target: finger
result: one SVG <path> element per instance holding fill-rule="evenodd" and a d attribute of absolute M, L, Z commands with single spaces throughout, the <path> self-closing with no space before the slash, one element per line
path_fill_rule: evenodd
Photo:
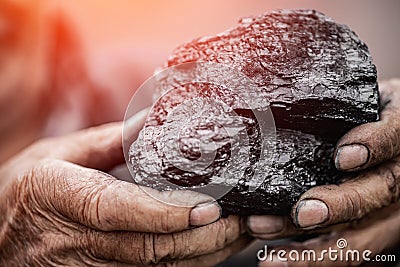
<path fill-rule="evenodd" d="M 375 255 L 383 251 L 383 249 L 396 245 L 400 238 L 398 234 L 400 230 L 400 226 L 398 222 L 400 218 L 400 211 L 397 205 L 397 209 L 388 216 L 381 218 L 363 226 L 359 225 L 355 228 L 341 232 L 323 236 L 300 243 L 292 243 L 282 247 L 267 248 L 267 252 L 283 250 L 286 256 L 281 256 L 280 261 L 276 252 L 274 255 L 274 262 L 271 262 L 271 257 L 266 258 L 265 261 L 260 262 L 259 266 L 353 266 L 360 265 L 363 260 L 363 252 L 368 250 L 372 252 L 365 258 L 373 260 Z M 328 253 L 329 249 L 338 251 L 330 257 Z M 340 259 L 340 252 L 343 256 Z M 335 254 L 338 258 L 334 259 Z M 267 253 L 266 255 L 272 255 Z"/>
<path fill-rule="evenodd" d="M 237 216 L 231 216 L 205 226 L 172 234 L 160 234 L 129 232 L 120 231 L 114 232 L 107 232 L 93 231 L 86 234 L 82 239 L 86 241 L 85 247 L 91 248 L 96 257 L 100 257 L 107 260 L 114 260 L 134 264 L 150 265 L 159 263 L 191 258 L 216 252 L 224 248 L 238 239 L 243 231 L 241 227 L 240 220 Z"/>
<path fill-rule="evenodd" d="M 376 169 L 361 173 L 357 178 L 350 179 L 339 185 L 330 185 L 320 186 L 312 188 L 303 194 L 292 210 L 292 217 L 296 225 L 299 227 L 308 229 L 319 226 L 324 226 L 359 219 L 365 215 L 375 210 L 379 209 L 399 200 L 400 184 L 400 158 L 398 158 Z"/>
<path fill-rule="evenodd" d="M 147 120 L 147 115 L 149 114 L 150 108 L 145 108 L 129 118 L 124 121 L 123 140 L 123 142 L 125 142 L 129 145 L 137 139 L 138 137 L 139 130 L 143 128 L 146 118 Z"/>
<path fill-rule="evenodd" d="M 201 256 L 194 258 L 178 261 L 177 262 L 163 263 L 156 266 L 163 266 L 168 267 L 166 266 L 177 267 L 196 267 L 200 266 L 205 267 L 213 267 L 220 263 L 224 261 L 229 257 L 236 254 L 244 249 L 253 239 L 247 235 L 243 235 L 237 240 L 232 243 L 225 248 L 214 253 Z"/>
<path fill-rule="evenodd" d="M 361 125 L 353 129 L 341 138 L 337 145 L 334 156 L 337 169 L 344 171 L 352 171 L 367 168 L 392 158 L 400 154 L 400 79 L 379 84 L 382 90 L 381 97 L 382 101 L 385 106 L 381 112 L 379 121 Z"/>
<path fill-rule="evenodd" d="M 286 216 L 264 215 L 252 215 L 247 218 L 247 227 L 250 234 L 256 238 L 269 240 L 273 239 L 286 237 L 290 236 L 297 235 L 304 233 L 304 230 L 297 228 L 291 221 L 290 217 Z"/>
<path fill-rule="evenodd" d="M 119 123 L 111 123 L 87 129 L 62 137 L 52 140 L 53 144 L 52 151 L 49 151 L 51 156 L 87 167 L 103 170 L 108 170 L 117 165 L 124 162 L 122 143 L 122 123 L 118 122 Z M 126 127 L 135 140 L 143 125 L 147 115 L 148 110 L 145 109 L 135 115 L 127 122 Z"/>
<path fill-rule="evenodd" d="M 247 220 L 247 227 L 250 234 L 254 237 L 260 239 L 267 240 L 271 240 L 302 235 L 309 234 L 318 234 L 331 232 L 333 230 L 337 231 L 347 227 L 349 224 L 343 224 L 308 230 L 297 227 L 292 221 L 290 217 L 286 216 L 264 215 L 251 215 Z"/>
<path fill-rule="evenodd" d="M 109 175 L 98 171 L 81 167 L 71 163 L 55 160 L 48 160 L 41 163 L 41 167 L 35 171 L 36 178 L 35 185 L 35 191 L 39 191 L 41 196 L 47 196 L 45 205 L 50 208 L 55 208 L 57 212 L 75 221 L 93 228 L 105 231 L 118 230 L 124 230 L 146 232 L 157 232 L 161 233 L 181 231 L 191 227 L 209 224 L 219 219 L 220 215 L 220 207 L 214 202 L 210 202 L 211 198 L 207 196 L 192 192 L 184 193 L 178 191 L 174 192 L 166 192 L 170 198 L 188 199 L 193 206 L 174 206 L 161 202 L 150 196 L 136 184 L 120 181 Z"/>

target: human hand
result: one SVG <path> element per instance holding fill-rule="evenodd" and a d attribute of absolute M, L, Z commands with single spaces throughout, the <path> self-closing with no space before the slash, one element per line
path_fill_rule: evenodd
<path fill-rule="evenodd" d="M 155 265 L 175 261 L 173 266 L 213 266 L 241 248 L 249 242 L 248 236 L 240 237 L 244 231 L 240 219 L 234 216 L 220 219 L 220 208 L 206 196 L 187 192 L 178 192 L 170 193 L 171 198 L 185 199 L 189 197 L 196 205 L 183 207 L 167 205 L 152 198 L 136 184 L 120 181 L 98 169 L 106 171 L 123 161 L 121 138 L 122 129 L 120 124 L 110 124 L 75 133 L 64 137 L 44 140 L 34 144 L 1 166 L 0 175 L 2 179 L 0 199 L 1 228 L 0 237 L 0 265 L 8 266 L 37 265 L 94 266 Z M 139 131 L 145 118 L 144 114 L 139 114 L 133 127 L 133 131 Z"/>
<path fill-rule="evenodd" d="M 255 237 L 266 239 L 271 239 L 308 233 L 313 229 L 318 232 L 331 231 L 333 227 L 328 226 L 360 219 L 367 215 L 371 216 L 376 211 L 399 201 L 400 187 L 400 80 L 394 79 L 380 84 L 381 99 L 383 108 L 380 121 L 366 124 L 357 127 L 349 132 L 338 142 L 334 157 L 336 166 L 341 171 L 360 171 L 356 178 L 350 179 L 339 185 L 330 185 L 314 187 L 304 193 L 292 210 L 291 218 L 275 216 L 249 216 L 247 225 Z M 392 242 L 399 242 L 398 234 L 386 236 Z M 376 254 L 384 248 L 383 242 L 381 248 L 375 250 Z"/>
<path fill-rule="evenodd" d="M 399 244 L 400 240 L 400 201 L 388 207 L 383 208 L 365 216 L 360 220 L 328 227 L 324 230 L 329 229 L 330 231 L 326 234 L 320 234 L 315 238 L 309 239 L 303 242 L 291 242 L 278 246 L 268 247 L 261 253 L 267 252 L 267 258 L 263 254 L 259 265 L 260 267 L 275 266 L 347 266 L 358 266 L 364 263 L 371 263 L 392 264 L 397 260 L 397 256 L 393 253 Z M 271 254 L 272 249 L 276 251 Z M 322 230 L 315 230 L 317 231 L 326 232 Z"/>

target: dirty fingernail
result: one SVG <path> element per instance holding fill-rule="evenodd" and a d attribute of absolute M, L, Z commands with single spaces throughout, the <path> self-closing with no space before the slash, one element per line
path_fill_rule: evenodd
<path fill-rule="evenodd" d="M 360 167 L 365 164 L 366 164 L 369 158 L 369 151 L 367 147 L 363 145 L 357 145 L 346 145 L 339 147 L 339 148 L 336 155 L 335 162 L 336 168 L 340 170 L 350 170 L 355 168 Z"/>
<path fill-rule="evenodd" d="M 201 204 L 195 207 L 191 210 L 190 215 L 189 222 L 191 226 L 201 226 L 206 225 L 212 223 L 216 221 L 220 218 L 221 214 L 221 208 L 218 204 L 214 203 L 209 203 L 205 204 Z"/>
<path fill-rule="evenodd" d="M 283 230 L 284 225 L 283 218 L 278 216 L 268 215 L 254 215 L 249 217 L 247 221 L 247 225 L 251 233 L 258 234 L 270 234 L 277 233 Z"/>
<path fill-rule="evenodd" d="M 296 222 L 298 226 L 304 228 L 309 227 L 316 226 L 326 221 L 328 218 L 329 213 L 327 205 L 323 202 L 319 200 L 309 199 L 311 200 L 302 200 L 298 205 L 296 209 Z"/>

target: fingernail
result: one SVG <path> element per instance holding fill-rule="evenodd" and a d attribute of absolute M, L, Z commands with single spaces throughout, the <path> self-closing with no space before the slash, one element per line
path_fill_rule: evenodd
<path fill-rule="evenodd" d="M 216 221 L 220 218 L 221 214 L 221 207 L 216 203 L 208 203 L 204 204 L 201 204 L 197 206 L 196 206 L 191 210 L 190 215 L 189 222 L 191 226 L 201 226 L 206 225 L 212 223 Z"/>
<path fill-rule="evenodd" d="M 336 168 L 340 170 L 350 170 L 355 168 L 360 167 L 367 163 L 369 159 L 369 151 L 367 147 L 363 145 L 358 144 L 356 145 L 345 145 L 340 147 L 337 151 L 335 162 Z"/>
<path fill-rule="evenodd" d="M 277 256 L 274 255 L 273 257 L 272 264 L 274 264 L 269 266 L 280 267 L 288 267 L 288 262 L 286 261 L 280 261 Z"/>
<path fill-rule="evenodd" d="M 247 221 L 247 225 L 251 233 L 258 234 L 270 234 L 277 233 L 283 230 L 284 225 L 282 217 L 270 215 L 254 215 L 249 217 Z"/>
<path fill-rule="evenodd" d="M 299 227 L 304 228 L 318 225 L 326 221 L 328 218 L 329 213 L 327 205 L 323 202 L 319 200 L 309 199 L 311 200 L 302 200 L 298 205 L 296 209 L 296 223 Z"/>
<path fill-rule="evenodd" d="M 268 260 L 259 262 L 259 267 L 287 267 L 289 266 L 287 261 L 280 261 L 277 256 L 274 255 L 271 261 Z"/>

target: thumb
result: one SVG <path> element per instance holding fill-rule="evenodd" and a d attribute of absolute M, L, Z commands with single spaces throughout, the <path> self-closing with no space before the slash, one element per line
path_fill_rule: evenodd
<path fill-rule="evenodd" d="M 106 231 L 130 231 L 164 233 L 176 232 L 186 230 L 192 227 L 207 225 L 219 219 L 221 210 L 217 203 L 210 197 L 199 193 L 177 191 L 159 192 L 161 196 L 156 198 L 149 195 L 147 190 L 135 184 L 117 180 L 113 177 L 105 173 L 59 160 L 46 159 L 42 161 L 35 168 L 35 180 L 31 184 L 35 185 L 34 192 L 40 192 L 40 201 L 44 201 L 46 206 L 71 220 L 95 229 Z M 183 205 L 170 205 L 158 199 L 174 201 L 178 200 Z"/>
<path fill-rule="evenodd" d="M 339 185 L 332 185 L 320 186 L 312 188 L 303 194 L 298 202 L 294 207 L 292 211 L 292 216 L 293 220 L 298 227 L 305 228 L 314 228 L 318 226 L 325 226 L 355 220 L 359 219 L 369 213 L 379 209 L 399 200 L 400 186 L 400 156 L 391 162 L 369 171 L 361 173 L 357 178 L 350 179 Z"/>
<path fill-rule="evenodd" d="M 400 79 L 387 81 L 380 84 L 381 90 L 381 101 L 384 108 L 380 115 L 382 120 L 361 125 L 351 130 L 338 142 L 334 157 L 337 169 L 344 171 L 350 171 L 364 169 L 392 158 L 400 154 Z"/>

